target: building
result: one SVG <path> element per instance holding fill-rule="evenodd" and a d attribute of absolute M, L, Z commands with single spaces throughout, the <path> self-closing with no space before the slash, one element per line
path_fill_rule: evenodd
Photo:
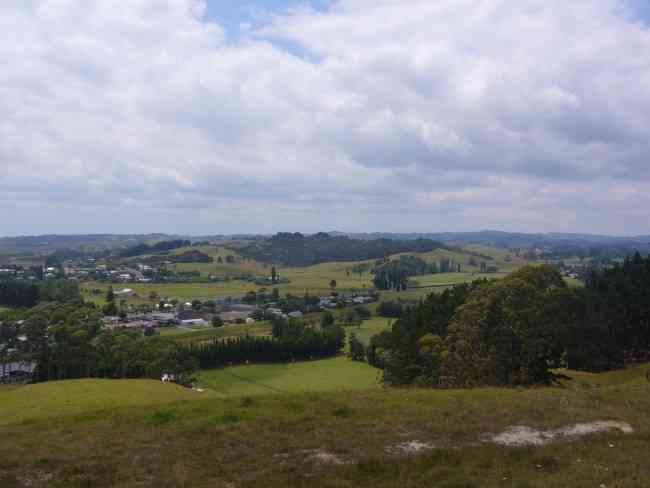
<path fill-rule="evenodd" d="M 182 320 L 181 323 L 182 326 L 190 327 L 195 326 L 199 326 L 204 327 L 210 324 L 204 319 L 200 318 L 198 319 L 192 319 Z"/>
<path fill-rule="evenodd" d="M 220 314 L 221 319 L 226 323 L 230 323 L 245 322 L 248 317 L 249 319 L 249 312 L 243 312 L 231 311 L 229 312 L 225 312 Z"/>
<path fill-rule="evenodd" d="M 0 363 L 0 383 L 25 383 L 31 380 L 36 367 L 35 363 L 28 361 L 22 362 Z"/>

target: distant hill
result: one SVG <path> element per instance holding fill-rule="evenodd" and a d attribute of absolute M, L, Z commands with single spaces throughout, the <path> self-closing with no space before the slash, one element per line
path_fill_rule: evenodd
<path fill-rule="evenodd" d="M 566 233 L 520 233 L 489 230 L 474 232 L 413 233 L 351 233 L 331 232 L 330 235 L 337 236 L 346 236 L 351 238 L 364 240 L 383 239 L 399 240 L 428 239 L 446 243 L 473 244 L 482 244 L 511 249 L 516 248 L 552 248 L 562 246 L 572 246 L 583 248 L 593 246 L 600 247 L 604 246 L 635 249 L 650 249 L 650 235 L 624 237 L 592 234 Z"/>
<path fill-rule="evenodd" d="M 416 239 L 403 241 L 391 239 L 354 239 L 347 236 L 334 236 L 324 233 L 305 235 L 298 233 L 279 233 L 268 239 L 255 241 L 243 244 L 236 248 L 237 252 L 244 256 L 263 262 L 282 264 L 288 266 L 307 266 L 325 262 L 340 261 L 356 261 L 382 258 L 389 255 L 407 252 L 428 252 L 438 249 L 451 249 L 440 242 L 427 239 Z"/>

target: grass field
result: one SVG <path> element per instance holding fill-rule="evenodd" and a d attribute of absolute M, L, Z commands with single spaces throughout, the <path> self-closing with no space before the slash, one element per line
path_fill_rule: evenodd
<path fill-rule="evenodd" d="M 226 398 L 258 395 L 351 390 L 363 390 L 378 387 L 378 371 L 364 363 L 354 362 L 343 356 L 310 362 L 302 362 L 286 364 L 256 365 L 240 366 L 204 371 L 196 375 L 201 388 L 210 389 L 218 395 Z"/>
<path fill-rule="evenodd" d="M 201 395 L 176 385 L 164 384 L 159 381 L 143 380 L 72 380 L 74 381 L 53 382 L 15 387 L 0 387 L 0 425 L 34 421 L 66 415 L 80 414 L 100 410 L 108 412 L 113 409 L 134 406 L 146 407 L 186 400 L 196 400 Z"/>
<path fill-rule="evenodd" d="M 389 328 L 396 319 L 392 319 L 381 317 L 374 317 L 370 319 L 362 321 L 359 326 L 355 326 L 345 327 L 349 334 L 353 332 L 361 342 L 367 345 L 369 342 L 371 337 Z"/>
<path fill-rule="evenodd" d="M 159 329 L 161 336 L 171 337 L 182 342 L 201 342 L 208 341 L 214 338 L 228 338 L 239 337 L 247 335 L 260 336 L 267 336 L 271 334 L 271 326 L 269 322 L 258 322 L 254 324 L 225 325 L 218 328 L 188 328 L 172 327 Z"/>
<path fill-rule="evenodd" d="M 87 401 L 86 388 L 77 388 L 77 382 L 61 382 L 55 387 L 68 393 L 51 396 L 51 384 L 0 390 L 3 422 L 0 428 L 0 486 L 5 487 L 218 487 L 226 488 L 277 487 L 341 488 L 500 487 L 650 487 L 650 424 L 646 418 L 650 409 L 650 384 L 643 378 L 648 365 L 624 371 L 594 376 L 571 373 L 577 379 L 554 388 L 449 390 L 362 388 L 356 390 L 254 395 L 213 376 L 214 385 L 232 393 L 229 398 L 210 397 L 207 391 L 195 401 L 178 401 L 157 392 L 138 395 L 138 403 L 127 401 L 141 386 L 140 382 L 118 381 L 104 405 Z M 485 439 L 516 425 L 546 430 L 596 420 L 624 421 L 632 425 L 634 433 L 609 432 L 537 447 L 498 447 Z M 35 415 L 25 416 L 22 411 L 36 411 L 26 400 L 6 402 L 17 393 L 34 405 L 45 404 Z M 291 388 L 279 375 L 254 378 Z M 327 371 L 336 376 L 349 375 L 337 366 Z M 418 452 L 406 452 L 403 446 L 427 446 Z M 84 407 L 73 407 L 80 400 Z"/>

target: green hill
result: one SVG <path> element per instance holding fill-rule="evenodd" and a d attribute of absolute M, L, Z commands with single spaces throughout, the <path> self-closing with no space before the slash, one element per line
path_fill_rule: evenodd
<path fill-rule="evenodd" d="M 565 372 L 576 379 L 555 387 L 523 389 L 440 390 L 361 388 L 355 390 L 322 392 L 251 394 L 243 390 L 217 397 L 150 382 L 132 381 L 76 381 L 0 389 L 0 487 L 9 488 L 29 486 L 44 487 L 265 487 L 388 487 L 419 488 L 425 486 L 458 487 L 650 487 L 650 466 L 647 454 L 650 444 L 650 385 L 645 378 L 648 365 L 614 373 L 592 375 Z M 497 444 L 504 435 L 511 440 L 520 436 L 543 440 L 537 446 L 507 447 Z M 334 379 L 348 374 L 340 368 L 327 372 Z M 609 427 L 621 421 L 628 433 Z M 256 374 L 251 380 L 276 381 Z M 299 366 L 320 368 L 317 361 Z M 557 437 L 552 441 L 535 432 Z"/>
<path fill-rule="evenodd" d="M 148 407 L 182 401 L 199 399 L 201 395 L 191 390 L 175 385 L 149 380 L 109 380 L 86 379 L 35 384 L 18 387 L 0 386 L 0 425 L 39 421 L 47 419 L 99 411 L 106 415 L 115 410 L 127 407 Z"/>

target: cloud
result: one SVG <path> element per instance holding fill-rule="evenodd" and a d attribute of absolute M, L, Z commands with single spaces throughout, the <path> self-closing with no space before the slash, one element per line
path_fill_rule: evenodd
<path fill-rule="evenodd" d="M 515 3 L 504 0 L 339 0 L 320 11 L 302 7 L 268 16 L 232 41 L 217 22 L 208 18 L 205 2 L 197 0 L 132 0 L 118 4 L 108 0 L 6 0 L 0 4 L 0 111 L 0 197 L 5 233 L 174 231 L 197 233 L 290 230 L 465 230 L 488 227 L 507 229 L 647 233 L 647 170 L 650 151 L 650 32 L 626 0 L 523 0 Z"/>

